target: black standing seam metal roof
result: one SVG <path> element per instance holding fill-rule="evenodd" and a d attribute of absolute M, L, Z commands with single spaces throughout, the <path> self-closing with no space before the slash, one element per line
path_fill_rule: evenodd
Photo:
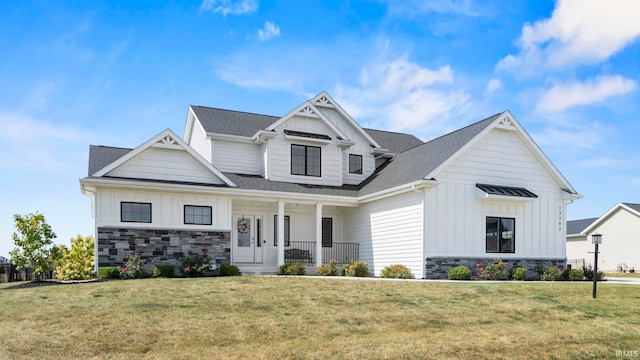
<path fill-rule="evenodd" d="M 495 185 L 483 184 L 476 184 L 476 187 L 488 194 L 506 196 L 512 196 L 530 198 L 537 198 L 538 196 L 530 191 L 524 188 L 518 187 L 512 187 Z"/>
<path fill-rule="evenodd" d="M 409 183 L 423 179 L 481 132 L 501 115 L 501 113 L 425 143 L 410 135 L 366 129 L 379 144 L 386 147 L 385 140 L 390 144 L 389 150 L 407 148 L 383 165 L 378 167 L 372 175 L 358 186 L 344 185 L 340 187 L 328 186 L 316 186 L 300 184 L 270 181 L 260 176 L 224 173 L 229 179 L 241 188 L 269 191 L 294 192 L 347 196 L 362 196 Z M 102 146 L 91 146 L 89 160 L 89 176 L 108 165 L 132 150 Z M 276 118 L 253 114 L 248 114 L 254 116 L 272 119 Z M 239 112 L 231 112 L 236 117 Z M 221 111 L 228 116 L 228 111 Z M 217 114 L 219 109 L 214 109 Z"/>

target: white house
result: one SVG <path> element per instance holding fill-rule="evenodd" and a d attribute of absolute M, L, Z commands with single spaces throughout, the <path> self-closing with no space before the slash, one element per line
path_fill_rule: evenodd
<path fill-rule="evenodd" d="M 119 266 L 129 254 L 137 252 L 150 263 L 179 265 L 182 257 L 207 251 L 216 263 L 233 263 L 248 273 L 272 273 L 285 262 L 302 262 L 311 269 L 334 258 L 342 263 L 357 259 L 367 262 L 376 276 L 387 265 L 400 263 L 409 266 L 417 278 L 444 278 L 448 268 L 462 264 L 473 268 L 476 263 L 502 258 L 512 266 L 523 266 L 533 271 L 538 264 L 565 265 L 566 203 L 581 198 L 508 110 L 426 143 L 411 135 L 363 128 L 324 91 L 282 116 L 270 116 L 196 106 L 188 108 L 184 140 L 167 129 L 134 149 L 90 146 L 89 175 L 80 180 L 83 193 L 91 197 L 96 229 L 96 267 Z"/>
<path fill-rule="evenodd" d="M 576 220 L 567 222 L 567 257 L 571 266 L 593 265 L 594 255 L 594 247 L 591 236 L 597 233 L 602 235 L 602 242 L 599 246 L 598 268 L 607 271 L 617 271 L 618 267 L 640 271 L 640 204 L 624 203 L 618 203 L 604 215 L 598 218 Z"/>

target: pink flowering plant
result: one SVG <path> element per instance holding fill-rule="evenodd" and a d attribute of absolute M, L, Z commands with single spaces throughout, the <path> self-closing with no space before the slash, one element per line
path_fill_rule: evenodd
<path fill-rule="evenodd" d="M 368 264 L 365 262 L 357 261 L 353 261 L 348 264 L 343 264 L 343 272 L 344 276 L 355 277 L 369 277 L 369 271 Z"/>
<path fill-rule="evenodd" d="M 507 264 L 500 259 L 497 259 L 484 265 L 481 262 L 476 265 L 476 272 L 478 277 L 484 280 L 498 280 L 506 278 L 507 274 Z"/>
<path fill-rule="evenodd" d="M 143 267 L 144 267 L 145 261 L 140 258 L 139 253 L 135 253 L 128 256 L 127 260 L 124 263 L 124 267 L 120 270 L 120 274 L 122 278 L 130 278 L 128 279 L 142 278 L 146 277 L 146 273 Z"/>
<path fill-rule="evenodd" d="M 184 258 L 182 262 L 185 276 L 190 277 L 204 276 L 209 270 L 210 264 L 210 258 L 208 252 L 203 253 L 205 254 L 198 255 L 194 255 Z"/>

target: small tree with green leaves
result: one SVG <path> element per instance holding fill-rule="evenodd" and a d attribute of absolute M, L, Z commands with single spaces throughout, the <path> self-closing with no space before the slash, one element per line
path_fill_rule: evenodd
<path fill-rule="evenodd" d="M 11 262 L 15 265 L 17 269 L 24 269 L 34 274 L 37 282 L 41 280 L 41 275 L 46 272 L 52 271 L 55 259 L 58 253 L 57 248 L 52 240 L 56 238 L 56 234 L 52 230 L 51 226 L 47 224 L 44 215 L 37 212 L 34 214 L 28 214 L 23 216 L 16 214 L 14 218 L 15 227 L 19 233 L 13 233 L 12 237 L 15 247 L 9 254 L 11 258 Z"/>
<path fill-rule="evenodd" d="M 59 257 L 56 261 L 56 277 L 63 280 L 81 280 L 93 278 L 94 264 L 94 240 L 93 236 L 87 236 L 77 235 L 77 237 L 70 239 L 70 249 L 63 245 L 59 245 Z"/>

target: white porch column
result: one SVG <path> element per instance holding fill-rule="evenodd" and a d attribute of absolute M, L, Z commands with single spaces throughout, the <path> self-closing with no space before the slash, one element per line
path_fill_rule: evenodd
<path fill-rule="evenodd" d="M 316 203 L 316 237 L 315 235 L 316 242 L 316 267 L 322 266 L 322 211 L 323 205 L 320 203 Z"/>
<path fill-rule="evenodd" d="M 285 233 L 284 224 L 284 211 L 285 203 L 281 199 L 278 203 L 277 228 L 277 266 L 284 265 L 285 261 L 284 256 L 284 237 Z"/>

